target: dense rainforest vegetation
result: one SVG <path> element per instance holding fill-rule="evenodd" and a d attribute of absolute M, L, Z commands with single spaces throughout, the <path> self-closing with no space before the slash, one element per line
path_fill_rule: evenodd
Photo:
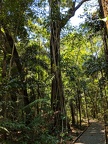
<path fill-rule="evenodd" d="M 64 143 L 69 140 L 73 141 L 72 129 L 76 127 L 80 129 L 83 127 L 83 123 L 87 122 L 89 125 L 89 120 L 94 118 L 106 122 L 108 110 L 108 34 L 108 0 L 100 0 L 96 1 L 90 0 L 19 0 L 15 1 L 11 0 L 0 0 L 0 142 L 3 144 L 12 144 L 16 143 L 21 144 L 53 144 Z M 73 26 L 74 22 L 71 19 L 80 8 L 83 7 L 84 11 L 80 13 L 79 17 L 83 18 L 84 22 L 75 27 Z"/>

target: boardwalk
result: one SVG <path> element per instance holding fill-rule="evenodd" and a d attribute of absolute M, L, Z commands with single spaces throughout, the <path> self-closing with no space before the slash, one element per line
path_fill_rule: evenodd
<path fill-rule="evenodd" d="M 101 123 L 96 122 L 92 122 L 92 123 L 88 128 L 82 135 L 75 143 L 76 144 L 106 144 L 105 140 L 105 136 L 104 127 Z"/>

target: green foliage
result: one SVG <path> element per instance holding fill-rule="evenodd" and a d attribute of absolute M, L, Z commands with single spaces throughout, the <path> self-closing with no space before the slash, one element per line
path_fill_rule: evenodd
<path fill-rule="evenodd" d="M 27 33 L 26 34 L 26 29 L 24 28 L 26 21 L 27 23 L 27 18 L 30 13 L 32 13 L 32 12 L 29 7 L 32 3 L 32 0 L 26 0 L 26 4 L 25 2 L 22 2 L 22 0 L 16 2 L 8 0 L 5 1 L 1 3 L 2 5 L 2 13 L 1 18 L 3 27 L 10 29 L 10 32 L 13 32 L 14 36 L 18 35 L 20 37 L 18 38 L 23 38 Z"/>
<path fill-rule="evenodd" d="M 75 118 L 75 124 L 79 125 L 80 114 L 82 119 L 93 117 L 94 118 L 101 118 L 107 112 L 108 100 L 107 72 L 108 68 L 103 51 L 103 43 L 101 33 L 101 27 L 102 29 L 101 20 L 106 22 L 107 18 L 103 19 L 99 19 L 98 10 L 94 13 L 86 13 L 86 17 L 85 22 L 76 29 L 70 26 L 73 24 L 66 25 L 64 29 L 62 29 L 60 47 L 60 57 L 59 66 L 53 65 L 55 70 L 61 70 L 63 79 L 64 97 L 65 104 L 63 106 L 67 113 L 67 117 L 64 115 L 61 116 L 61 120 L 65 121 L 61 130 L 53 132 L 54 126 L 54 118 L 58 113 L 58 111 L 52 112 L 51 95 L 51 83 L 55 77 L 51 72 L 50 59 L 51 59 L 50 50 L 50 32 L 49 27 L 51 18 L 48 14 L 49 11 L 48 6 L 48 1 L 43 0 L 39 1 L 28 0 L 24 1 L 20 0 L 19 1 L 5 0 L 0 3 L 1 34 L 0 49 L 0 110 L 1 114 L 0 119 L 0 132 L 1 142 L 4 144 L 12 144 L 16 143 L 21 144 L 55 144 L 59 143 L 61 138 L 64 144 L 68 139 L 72 140 L 73 135 L 69 136 L 68 130 L 64 131 L 65 123 L 72 123 L 72 113 Z M 16 57 L 13 56 L 12 47 L 9 51 L 10 46 L 6 36 L 6 29 L 11 34 L 19 56 L 19 60 L 22 67 L 22 76 L 19 72 L 15 61 Z M 70 0 L 64 0 L 60 2 L 61 19 L 63 19 L 67 13 L 64 8 L 68 9 L 75 3 Z M 5 74 L 3 77 L 3 71 Z M 24 102 L 24 101 L 26 101 L 26 106 Z"/>
<path fill-rule="evenodd" d="M 30 108 L 31 108 L 37 104 L 37 103 L 41 103 L 45 104 L 43 103 L 49 104 L 48 99 L 44 99 L 40 98 L 41 99 L 38 99 L 30 103 L 28 104 L 30 105 L 28 105 L 23 108 L 24 110 Z"/>
<path fill-rule="evenodd" d="M 26 126 L 26 124 L 22 122 L 6 121 L 1 122 L 0 125 L 0 131 L 2 132 L 1 134 L 2 142 L 15 143 L 15 142 L 17 143 L 21 143 L 21 144 L 30 142 L 34 144 L 40 143 L 41 144 L 56 144 L 58 141 L 57 137 L 52 136 L 49 131 L 51 131 L 48 128 L 49 123 L 47 122 L 50 121 L 47 114 L 44 118 L 44 113 L 42 117 L 42 115 L 36 115 L 38 116 L 34 118 L 29 125 L 30 126 Z M 4 137 L 5 135 L 6 139 L 4 141 Z M 47 118 L 48 121 L 46 121 Z"/>

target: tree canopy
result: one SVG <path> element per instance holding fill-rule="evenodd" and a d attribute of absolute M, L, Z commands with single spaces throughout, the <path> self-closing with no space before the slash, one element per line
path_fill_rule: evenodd
<path fill-rule="evenodd" d="M 77 130 L 75 135 L 72 130 L 73 128 L 81 130 L 89 124 L 89 120 L 94 118 L 107 123 L 108 121 L 107 117 L 108 109 L 108 70 L 108 8 L 107 10 L 108 0 L 99 0 L 94 2 L 91 0 L 47 0 L 27 0 L 25 1 L 21 0 L 17 1 L 7 0 L 1 0 L 0 3 L 0 101 L 0 132 L 1 142 L 6 144 L 17 143 L 26 144 L 30 143 L 35 144 L 51 144 L 64 143 L 68 141 L 74 141 L 74 137 L 77 137 Z M 74 21 L 69 20 L 76 15 L 75 14 L 82 5 L 84 11 L 78 16 L 84 18 L 84 22 L 73 28 Z"/>

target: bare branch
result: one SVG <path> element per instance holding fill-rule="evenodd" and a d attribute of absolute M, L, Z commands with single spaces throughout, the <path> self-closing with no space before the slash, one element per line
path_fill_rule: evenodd
<path fill-rule="evenodd" d="M 74 3 L 72 7 L 72 8 L 69 9 L 66 16 L 60 21 L 62 21 L 61 24 L 61 28 L 63 28 L 66 24 L 70 18 L 74 16 L 76 11 L 79 9 L 84 2 L 91 1 L 89 0 L 82 0 L 75 8 L 75 1 Z"/>
<path fill-rule="evenodd" d="M 80 9 L 80 7 L 84 2 L 89 1 L 91 0 L 82 0 L 75 8 L 75 12 L 79 7 Z"/>

